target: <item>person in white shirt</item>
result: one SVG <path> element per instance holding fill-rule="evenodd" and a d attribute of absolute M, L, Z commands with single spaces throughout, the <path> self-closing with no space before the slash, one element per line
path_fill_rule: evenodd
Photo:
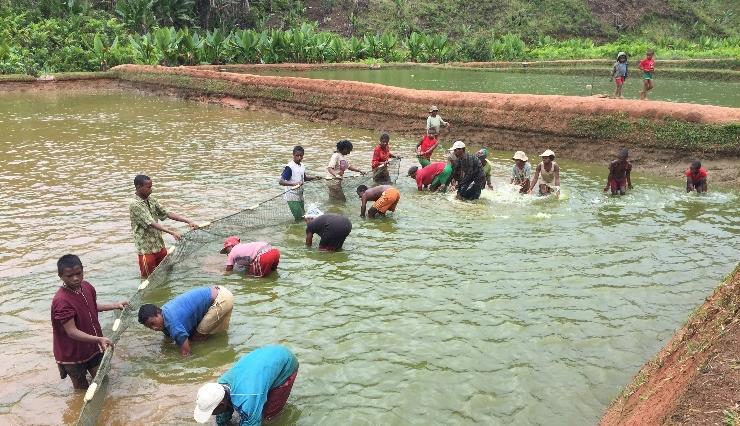
<path fill-rule="evenodd" d="M 295 146 L 293 149 L 293 159 L 284 168 L 279 181 L 279 185 L 291 187 L 284 192 L 283 196 L 287 203 L 295 220 L 302 220 L 305 212 L 305 208 L 303 194 L 303 182 L 319 179 L 321 178 L 317 176 L 306 176 L 306 166 L 302 162 L 305 153 L 303 146 Z"/>
<path fill-rule="evenodd" d="M 349 155 L 353 148 L 352 143 L 348 140 L 341 140 L 336 145 L 336 150 L 331 157 L 327 167 L 327 178 L 333 180 L 328 184 L 330 198 L 342 201 L 346 201 L 341 184 L 341 180 L 347 170 L 353 171 L 364 174 L 362 170 L 351 165 L 345 156 Z"/>
<path fill-rule="evenodd" d="M 429 115 L 426 126 L 427 134 L 439 134 L 441 127 L 448 127 L 451 125 L 442 119 L 442 118 L 438 113 L 439 109 L 435 106 L 431 106 L 429 111 Z"/>

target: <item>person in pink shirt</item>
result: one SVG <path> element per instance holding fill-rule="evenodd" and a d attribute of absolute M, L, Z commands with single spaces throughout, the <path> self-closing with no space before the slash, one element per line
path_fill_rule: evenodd
<path fill-rule="evenodd" d="M 280 251 L 276 248 L 272 247 L 269 243 L 260 241 L 247 243 L 241 243 L 239 236 L 230 236 L 225 240 L 223 249 L 219 252 L 222 254 L 227 254 L 226 271 L 230 271 L 243 272 L 250 276 L 259 277 L 265 277 L 271 272 L 277 269 L 280 257 Z"/>
<path fill-rule="evenodd" d="M 428 187 L 430 191 L 436 191 L 443 185 L 445 185 L 450 173 L 449 172 L 446 176 L 444 172 L 446 164 L 445 162 L 434 162 L 420 169 L 416 166 L 412 166 L 408 171 L 408 176 L 416 180 L 417 188 L 420 191 Z"/>

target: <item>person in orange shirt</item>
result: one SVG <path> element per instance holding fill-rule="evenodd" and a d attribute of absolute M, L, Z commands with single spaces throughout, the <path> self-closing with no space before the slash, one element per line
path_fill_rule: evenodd
<path fill-rule="evenodd" d="M 646 100 L 648 92 L 653 89 L 653 76 L 655 65 L 654 54 L 654 50 L 648 50 L 646 54 L 646 58 L 639 62 L 638 68 L 643 72 L 643 84 L 644 86 L 642 91 L 640 91 L 640 100 Z"/>
<path fill-rule="evenodd" d="M 399 158 L 390 151 L 389 144 L 390 139 L 388 133 L 383 133 L 380 137 L 380 141 L 374 150 L 371 165 L 374 181 L 379 184 L 387 184 L 391 183 L 391 178 L 387 166 L 391 158 Z"/>

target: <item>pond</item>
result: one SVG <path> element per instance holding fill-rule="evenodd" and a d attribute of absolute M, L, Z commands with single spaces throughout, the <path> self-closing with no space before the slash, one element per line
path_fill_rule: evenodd
<path fill-rule="evenodd" d="M 456 202 L 449 195 L 418 193 L 411 179 L 401 176 L 397 182 L 403 196 L 395 216 L 373 221 L 360 219 L 357 199 L 323 208 L 348 214 L 355 226 L 342 252 L 324 253 L 305 248 L 303 224 L 280 224 L 241 235 L 243 239 L 264 239 L 282 250 L 279 272 L 261 280 L 222 275 L 221 241 L 216 239 L 176 266 L 167 285 L 152 292 L 147 301 L 159 303 L 195 286 L 225 284 L 237 297 L 229 332 L 193 346 L 193 356 L 185 359 L 161 336 L 135 323 L 125 332 L 116 350 L 101 423 L 189 423 L 197 387 L 219 376 L 239 356 L 262 344 L 284 343 L 294 351 L 302 365 L 286 410 L 272 425 L 346 424 L 593 424 L 638 368 L 657 351 L 734 264 L 740 254 L 739 198 L 736 192 L 714 191 L 703 197 L 683 194 L 682 182 L 634 175 L 635 191 L 620 199 L 603 196 L 605 169 L 560 158 L 565 197 L 548 202 L 512 194 L 507 184 L 511 152 L 494 152 L 494 189 L 476 203 Z M 83 397 L 58 375 L 51 350 L 50 301 L 59 284 L 53 262 L 68 251 L 80 255 L 100 301 L 118 300 L 132 294 L 140 281 L 130 231 L 127 202 L 133 193 L 132 176 L 143 171 L 153 177 L 155 194 L 166 207 L 200 222 L 221 217 L 278 193 L 276 179 L 294 144 L 303 144 L 309 169 L 321 175 L 337 140 L 347 137 L 356 143 L 350 160 L 367 170 L 375 133 L 253 111 L 242 111 L 129 93 L 92 93 L 3 94 L 0 106 L 0 222 L 4 237 L 0 243 L 0 362 L 6 365 L 0 419 L 5 424 L 56 424 L 76 421 Z M 416 141 L 392 137 L 390 146 L 404 158 L 401 171 L 414 164 L 411 154 Z M 112 313 L 100 314 L 104 328 L 111 327 Z"/>
<path fill-rule="evenodd" d="M 296 71 L 271 70 L 258 72 L 261 74 L 339 80 L 352 80 L 415 89 L 450 91 L 508 93 L 589 96 L 596 94 L 614 94 L 614 84 L 610 76 L 611 69 L 607 67 L 602 73 L 595 74 L 590 70 L 584 70 L 577 75 L 564 75 L 461 69 L 444 69 L 428 67 L 400 68 L 389 67 L 375 70 L 369 69 L 351 69 Z M 650 99 L 736 107 L 740 107 L 740 82 L 686 79 L 665 79 L 656 74 L 655 87 L 650 93 Z M 641 78 L 635 64 L 632 69 L 632 77 L 628 78 L 624 88 L 624 97 L 630 99 L 639 99 L 639 92 L 643 86 Z"/>

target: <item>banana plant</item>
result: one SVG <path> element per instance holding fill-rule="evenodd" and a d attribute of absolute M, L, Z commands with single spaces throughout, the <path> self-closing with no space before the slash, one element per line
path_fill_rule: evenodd
<path fill-rule="evenodd" d="M 158 28 L 154 33 L 154 43 L 160 54 L 160 56 L 163 61 L 163 65 L 170 66 L 178 65 L 179 47 L 181 36 L 173 27 L 165 27 L 163 28 Z"/>
<path fill-rule="evenodd" d="M 382 58 L 387 62 L 391 62 L 394 56 L 394 52 L 398 43 L 398 39 L 396 35 L 388 32 L 385 32 L 378 40 L 378 48 Z"/>
<path fill-rule="evenodd" d="M 100 71 L 107 71 L 111 62 L 115 62 L 114 56 L 119 44 L 118 36 L 116 37 L 110 46 L 106 46 L 101 37 L 100 34 L 95 34 L 93 42 L 92 53 L 93 59 L 99 67 Z"/>
<path fill-rule="evenodd" d="M 237 51 L 234 57 L 235 61 L 242 63 L 254 63 L 259 60 L 260 52 L 260 44 L 262 40 L 261 34 L 260 34 L 255 31 L 250 29 L 235 32 L 231 38 L 232 47 Z"/>
<path fill-rule="evenodd" d="M 355 37 L 351 37 L 348 43 L 348 47 L 350 56 L 350 59 L 355 61 L 360 60 L 366 58 L 367 52 L 367 47 L 361 38 L 359 39 Z"/>
<path fill-rule="evenodd" d="M 134 53 L 134 58 L 136 62 L 150 65 L 154 65 L 158 63 L 160 59 L 156 46 L 154 44 L 152 34 L 139 35 L 129 35 L 128 39 Z"/>
<path fill-rule="evenodd" d="M 186 27 L 178 31 L 180 40 L 178 48 L 179 56 L 178 61 L 183 64 L 188 65 L 194 65 L 199 63 L 203 47 L 204 42 L 200 37 L 198 33 L 191 33 Z"/>
<path fill-rule="evenodd" d="M 373 36 L 369 35 L 365 35 L 363 38 L 363 42 L 365 46 L 365 51 L 367 56 L 371 58 L 382 58 L 382 53 L 380 47 L 380 37 L 376 35 Z"/>
<path fill-rule="evenodd" d="M 204 40 L 204 61 L 216 65 L 225 63 L 228 59 L 225 54 L 228 50 L 228 44 L 231 37 L 231 33 L 227 34 L 224 31 L 217 28 L 212 31 L 207 31 Z"/>
<path fill-rule="evenodd" d="M 450 52 L 450 47 L 447 45 L 448 41 L 447 35 L 430 35 L 425 38 L 424 47 L 428 60 L 432 62 L 445 62 Z"/>
<path fill-rule="evenodd" d="M 405 46 L 408 50 L 410 59 L 415 62 L 422 60 L 422 56 L 426 40 L 424 35 L 416 32 L 412 32 L 406 41 Z"/>

